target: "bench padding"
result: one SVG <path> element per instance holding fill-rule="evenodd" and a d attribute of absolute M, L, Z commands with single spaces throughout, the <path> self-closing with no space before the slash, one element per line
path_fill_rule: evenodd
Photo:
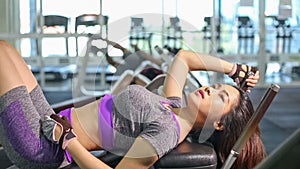
<path fill-rule="evenodd" d="M 170 168 L 177 169 L 188 169 L 186 168 L 193 169 L 216 169 L 217 163 L 217 157 L 212 145 L 209 143 L 201 143 L 203 144 L 196 143 L 192 143 L 188 141 L 185 141 L 177 147 L 158 161 L 157 161 L 153 167 L 155 169 L 172 169 Z M 117 155 L 107 152 L 97 157 L 110 166 L 114 168 L 120 161 L 123 158 Z M 64 168 L 65 169 L 75 169 L 80 168 L 74 163 Z"/>

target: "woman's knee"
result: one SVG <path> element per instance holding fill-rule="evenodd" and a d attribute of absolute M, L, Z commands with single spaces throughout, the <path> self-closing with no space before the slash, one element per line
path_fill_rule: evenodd
<path fill-rule="evenodd" d="M 3 49 L 7 48 L 5 49 L 10 48 L 12 47 L 11 44 L 4 40 L 1 40 L 0 38 L 0 47 Z"/>
<path fill-rule="evenodd" d="M 12 59 L 19 55 L 19 53 L 14 46 L 13 46 L 8 42 L 4 40 L 0 40 L 0 50 L 4 51 L 6 54 L 7 55 L 9 55 L 9 58 Z"/>

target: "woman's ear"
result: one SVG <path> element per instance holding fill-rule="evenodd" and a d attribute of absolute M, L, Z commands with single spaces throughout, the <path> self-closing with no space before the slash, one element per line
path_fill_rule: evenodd
<path fill-rule="evenodd" d="M 219 131 L 221 131 L 225 128 L 224 127 L 223 123 L 219 121 L 215 121 L 213 124 L 215 129 Z"/>

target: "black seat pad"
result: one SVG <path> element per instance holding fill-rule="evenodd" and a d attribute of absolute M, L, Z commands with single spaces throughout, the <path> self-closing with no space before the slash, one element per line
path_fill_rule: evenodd
<path fill-rule="evenodd" d="M 210 143 L 194 143 L 187 141 L 185 141 L 179 145 L 169 153 L 160 159 L 155 163 L 153 167 L 156 169 L 179 168 L 192 168 L 211 169 L 215 169 L 217 165 L 217 157 L 215 151 L 213 147 Z M 114 167 L 119 163 L 122 158 L 122 157 L 109 152 L 105 152 L 104 155 L 99 156 L 98 158 L 107 164 L 112 167 Z M 75 163 L 66 167 L 64 168 L 66 169 L 73 169 L 78 168 L 78 167 Z"/>

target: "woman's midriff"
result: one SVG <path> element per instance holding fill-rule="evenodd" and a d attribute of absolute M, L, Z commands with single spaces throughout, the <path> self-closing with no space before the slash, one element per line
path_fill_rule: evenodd
<path fill-rule="evenodd" d="M 72 116 L 73 122 L 72 126 L 74 130 L 77 135 L 78 141 L 88 150 L 98 150 L 103 149 L 101 146 L 101 139 L 99 133 L 100 128 L 98 120 L 98 107 L 101 100 L 102 99 L 100 99 L 81 107 L 72 109 Z"/>

